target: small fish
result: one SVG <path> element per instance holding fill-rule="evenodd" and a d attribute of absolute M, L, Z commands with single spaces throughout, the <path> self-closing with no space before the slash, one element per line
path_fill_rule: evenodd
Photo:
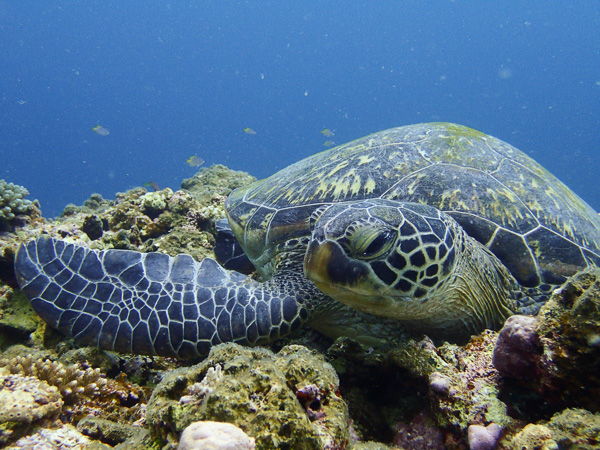
<path fill-rule="evenodd" d="M 143 183 L 144 188 L 145 187 L 154 189 L 154 191 L 158 191 L 161 189 L 155 181 L 150 181 L 148 182 Z"/>
<path fill-rule="evenodd" d="M 102 136 L 108 136 L 110 133 L 110 131 L 106 128 L 100 125 L 98 125 L 92 128 L 92 130 L 98 134 Z"/>
<path fill-rule="evenodd" d="M 335 135 L 335 134 L 331 129 L 327 128 L 321 131 L 321 132 L 324 136 L 329 137 L 331 137 Z"/>
<path fill-rule="evenodd" d="M 196 155 L 194 155 L 192 156 L 186 160 L 186 163 L 191 167 L 198 167 L 204 164 L 205 161 L 201 158 Z"/>
<path fill-rule="evenodd" d="M 331 140 L 326 140 L 328 141 L 325 141 L 323 145 L 327 147 L 329 147 L 335 145 L 335 142 Z"/>
<path fill-rule="evenodd" d="M 256 133 L 253 129 L 248 127 L 243 130 L 246 134 L 251 135 L 256 135 Z"/>

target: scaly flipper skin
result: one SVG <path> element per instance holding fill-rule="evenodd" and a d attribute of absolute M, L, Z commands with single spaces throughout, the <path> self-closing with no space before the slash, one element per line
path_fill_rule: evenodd
<path fill-rule="evenodd" d="M 234 342 L 251 345 L 261 344 L 285 335 L 301 326 L 308 316 L 306 305 L 312 287 L 296 275 L 285 274 L 285 279 L 274 277 L 266 283 L 259 283 L 241 274 L 224 270 L 212 258 L 197 262 L 187 255 L 179 255 L 174 258 L 158 253 L 141 253 L 124 250 L 99 251 L 43 236 L 20 247 L 14 264 L 18 281 L 36 311 L 47 323 L 75 339 L 78 343 L 121 352 L 189 358 L 206 355 L 211 346 L 223 342 Z"/>

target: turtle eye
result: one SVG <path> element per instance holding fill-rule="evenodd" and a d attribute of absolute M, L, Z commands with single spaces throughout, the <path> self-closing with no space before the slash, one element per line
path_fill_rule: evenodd
<path fill-rule="evenodd" d="M 361 259 L 371 259 L 379 257 L 387 252 L 395 241 L 396 237 L 396 232 L 389 229 L 365 229 L 356 232 L 352 237 L 352 252 L 355 257 Z"/>

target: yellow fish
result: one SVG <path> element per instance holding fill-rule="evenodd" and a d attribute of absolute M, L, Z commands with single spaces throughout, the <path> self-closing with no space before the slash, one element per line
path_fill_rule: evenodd
<path fill-rule="evenodd" d="M 92 130 L 98 134 L 102 136 L 106 136 L 110 134 L 110 131 L 106 128 L 100 125 L 98 125 L 92 128 Z"/>
<path fill-rule="evenodd" d="M 331 146 L 335 145 L 335 142 L 331 140 L 326 140 L 328 141 L 325 141 L 323 145 L 328 147 Z"/>
<path fill-rule="evenodd" d="M 253 129 L 248 127 L 243 130 L 246 134 L 251 135 L 256 135 L 256 133 Z"/>
<path fill-rule="evenodd" d="M 331 129 L 327 128 L 321 131 L 321 132 L 324 136 L 329 137 L 335 136 L 333 135 L 335 134 Z"/>
<path fill-rule="evenodd" d="M 186 160 L 186 163 L 191 167 L 198 167 L 204 164 L 205 161 L 201 158 L 196 155 L 194 155 L 192 156 Z"/>

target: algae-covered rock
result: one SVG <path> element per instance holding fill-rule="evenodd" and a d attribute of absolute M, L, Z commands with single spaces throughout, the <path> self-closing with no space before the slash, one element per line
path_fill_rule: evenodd
<path fill-rule="evenodd" d="M 34 311 L 28 299 L 20 291 L 4 286 L 0 286 L 0 351 L 11 345 L 21 342 L 25 342 L 29 341 L 32 334 L 42 325 L 42 321 Z"/>
<path fill-rule="evenodd" d="M 197 228 L 177 228 L 168 233 L 142 245 L 141 249 L 146 252 L 154 251 L 164 253 L 173 256 L 181 254 L 187 254 L 200 261 L 206 257 L 212 257 L 215 240 L 214 236 L 208 232 L 198 230 Z"/>
<path fill-rule="evenodd" d="M 0 375 L 0 445 L 4 445 L 19 438 L 31 430 L 33 426 L 41 426 L 48 425 L 58 418 L 63 402 L 57 389 L 34 377 L 16 375 Z"/>
<path fill-rule="evenodd" d="M 196 198 L 199 203 L 204 205 L 208 204 L 216 195 L 224 197 L 228 196 L 234 189 L 251 183 L 257 179 L 245 172 L 232 170 L 220 164 L 216 164 L 209 167 L 200 169 L 192 178 L 186 179 L 181 183 L 181 188 L 187 190 Z"/>
<path fill-rule="evenodd" d="M 557 442 L 561 448 L 596 449 L 600 448 L 600 414 L 594 414 L 583 409 L 568 409 L 556 414 L 546 425 L 552 432 L 552 439 Z"/>
<path fill-rule="evenodd" d="M 77 430 L 86 436 L 103 442 L 113 446 L 133 438 L 139 430 L 139 427 L 135 427 L 131 425 L 108 420 L 91 416 L 86 416 L 77 423 Z"/>
<path fill-rule="evenodd" d="M 348 440 L 348 415 L 346 406 L 337 393 L 339 381 L 335 372 L 322 356 L 301 346 L 286 346 L 277 355 L 263 348 L 246 348 L 233 344 L 223 344 L 213 348 L 206 360 L 195 366 L 174 370 L 167 374 L 154 391 L 147 407 L 146 422 L 156 437 L 165 440 L 176 437 L 193 422 L 209 420 L 232 423 L 256 440 L 256 448 L 331 448 L 345 445 Z"/>
<path fill-rule="evenodd" d="M 10 447 L 11 449 L 38 450 L 60 450 L 77 449 L 100 450 L 112 448 L 91 440 L 82 434 L 69 424 L 63 424 L 57 428 L 45 428 L 37 429 L 33 434 L 21 438 Z"/>
<path fill-rule="evenodd" d="M 62 217 L 66 217 L 74 215 L 79 213 L 88 214 L 98 213 L 106 211 L 109 207 L 114 206 L 114 201 L 108 200 L 103 198 L 101 194 L 93 193 L 88 199 L 84 201 L 83 205 L 79 206 L 72 204 L 68 204 L 63 210 L 61 214 Z"/>
<path fill-rule="evenodd" d="M 525 418 L 547 418 L 558 409 L 569 407 L 583 407 L 592 411 L 600 411 L 600 405 L 597 400 L 600 396 L 600 269 L 581 271 L 555 291 L 549 300 L 541 309 L 536 318 L 517 316 L 509 318 L 500 333 L 494 353 L 494 363 L 505 378 L 504 389 L 507 395 L 516 400 L 515 409 L 525 412 Z M 529 391 L 529 399 L 518 401 L 523 391 Z"/>
<path fill-rule="evenodd" d="M 167 209 L 167 203 L 173 195 L 172 189 L 166 189 L 161 191 L 148 192 L 141 196 L 139 200 L 140 210 L 150 218 L 156 218 L 161 213 Z"/>
<path fill-rule="evenodd" d="M 392 342 L 380 347 L 370 348 L 346 338 L 338 339 L 328 352 L 335 366 L 342 369 L 344 382 L 356 383 L 355 378 L 371 376 L 375 383 L 385 393 L 385 397 L 370 388 L 370 381 L 363 381 L 360 387 L 366 400 L 375 400 L 372 404 L 367 401 L 358 404 L 354 401 L 355 395 L 348 399 L 343 383 L 341 392 L 348 401 L 355 428 L 365 437 L 373 440 L 373 436 L 365 435 L 364 429 L 373 428 L 373 420 L 366 421 L 365 408 L 373 418 L 377 413 L 385 415 L 379 421 L 398 432 L 398 425 L 407 424 L 413 440 L 422 432 L 423 441 L 435 445 L 432 438 L 436 433 L 419 426 L 412 426 L 416 417 L 425 414 L 434 418 L 430 425 L 442 431 L 446 442 L 458 442 L 467 443 L 467 430 L 470 425 L 488 426 L 492 422 L 504 429 L 513 425 L 513 419 L 509 416 L 506 404 L 499 398 L 501 377 L 492 364 L 492 354 L 497 334 L 488 330 L 481 335 L 473 337 L 467 345 L 461 346 L 446 343 L 436 347 L 432 341 L 426 338 L 419 342 L 413 340 Z M 389 399 L 395 399 L 396 409 L 389 405 Z M 385 430 L 380 430 L 378 438 L 384 435 Z M 399 379 L 394 378 L 400 372 Z"/>
<path fill-rule="evenodd" d="M 513 437 L 511 448 L 520 449 L 553 450 L 558 450 L 558 445 L 552 437 L 552 431 L 546 426 L 538 424 L 529 424 Z"/>
<path fill-rule="evenodd" d="M 430 418 L 425 414 L 419 414 L 409 423 L 400 423 L 396 425 L 396 432 L 393 443 L 403 449 L 444 450 L 444 437 L 442 432 Z"/>
<path fill-rule="evenodd" d="M 566 406 L 578 406 L 595 412 L 600 411 L 600 339 L 600 269 L 594 269 L 578 273 L 553 294 L 549 301 L 542 308 L 538 316 L 539 324 L 537 332 L 544 347 L 544 364 L 542 368 L 541 390 L 547 400 Z"/>
<path fill-rule="evenodd" d="M 438 348 L 437 352 L 444 361 L 437 372 L 449 378 L 440 384 L 440 376 L 433 375 L 429 379 L 431 403 L 439 425 L 445 427 L 449 426 L 464 433 L 469 425 L 486 425 L 494 423 L 501 427 L 508 426 L 512 421 L 507 412 L 506 404 L 499 399 L 500 375 L 493 366 L 492 361 L 493 349 L 498 335 L 490 331 L 473 338 L 466 346 L 461 347 L 447 343 Z"/>

